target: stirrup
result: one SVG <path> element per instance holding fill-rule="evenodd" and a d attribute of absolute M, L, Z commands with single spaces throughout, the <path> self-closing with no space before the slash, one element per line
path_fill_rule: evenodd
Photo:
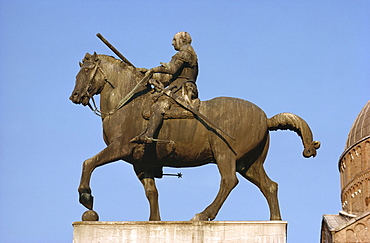
<path fill-rule="evenodd" d="M 167 140 L 155 139 L 151 137 L 148 137 L 143 135 L 139 135 L 130 140 L 131 143 L 141 143 L 150 144 L 154 142 L 163 143 L 168 143 L 173 144 L 176 143 L 172 140 Z"/>
<path fill-rule="evenodd" d="M 143 143 L 148 144 L 153 143 L 154 138 L 153 140 L 153 138 L 142 135 L 137 135 L 139 136 L 136 136 L 132 139 L 129 141 L 132 143 Z"/>

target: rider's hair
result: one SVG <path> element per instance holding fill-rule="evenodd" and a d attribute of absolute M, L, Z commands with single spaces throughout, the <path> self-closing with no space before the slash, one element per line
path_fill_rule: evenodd
<path fill-rule="evenodd" d="M 184 44 L 191 44 L 192 40 L 192 39 L 189 33 L 185 32 L 186 31 L 182 31 L 177 33 L 176 32 L 175 37 L 177 37 L 181 38 Z"/>

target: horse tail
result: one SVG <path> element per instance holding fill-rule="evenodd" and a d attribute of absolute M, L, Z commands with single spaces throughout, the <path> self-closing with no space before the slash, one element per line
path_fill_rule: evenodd
<path fill-rule="evenodd" d="M 290 113 L 280 113 L 268 119 L 267 123 L 269 131 L 284 130 L 290 130 L 296 132 L 301 138 L 302 142 L 304 146 L 303 156 L 307 158 L 311 157 L 315 157 L 317 152 L 316 151 L 320 146 L 320 141 L 313 141 L 313 137 L 312 132 L 308 124 L 300 117 L 294 114 Z"/>

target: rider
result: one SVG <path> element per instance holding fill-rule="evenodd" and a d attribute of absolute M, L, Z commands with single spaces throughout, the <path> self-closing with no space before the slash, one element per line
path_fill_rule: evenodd
<path fill-rule="evenodd" d="M 166 89 L 179 96 L 192 107 L 197 108 L 199 105 L 198 93 L 196 83 L 195 84 L 198 74 L 198 61 L 197 56 L 191 44 L 192 40 L 190 35 L 186 32 L 182 31 L 177 33 L 172 40 L 172 44 L 177 52 L 171 59 L 171 61 L 167 63 L 160 63 L 162 65 L 151 69 L 154 73 L 152 79 L 148 82 L 155 86 L 157 90 L 162 91 L 167 87 Z M 146 131 L 132 139 L 131 142 L 144 143 L 152 143 L 154 134 L 155 134 L 163 121 L 164 115 L 172 106 L 177 104 L 173 99 L 162 93 L 159 94 L 151 108 L 151 115 L 149 119 L 149 123 Z"/>

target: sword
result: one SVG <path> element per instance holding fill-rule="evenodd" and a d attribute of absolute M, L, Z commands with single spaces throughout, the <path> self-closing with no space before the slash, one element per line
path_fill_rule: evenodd
<path fill-rule="evenodd" d="M 175 101 L 180 105 L 191 112 L 195 115 L 199 117 L 207 123 L 212 128 L 220 131 L 224 134 L 226 135 L 233 140 L 235 140 L 235 138 L 234 138 L 225 131 L 216 125 L 209 119 L 193 107 L 186 102 L 183 98 L 175 94 L 170 90 L 168 89 L 166 89 L 162 91 L 165 94 L 169 97 L 173 99 Z"/>
<path fill-rule="evenodd" d="M 145 84 L 149 81 L 153 74 L 153 72 L 154 71 L 150 70 L 148 71 L 147 71 L 141 81 L 138 83 L 136 85 L 124 98 L 120 101 L 113 112 L 110 112 L 110 114 L 112 114 L 117 111 L 125 105 L 127 101 L 129 101 L 141 86 Z"/>

